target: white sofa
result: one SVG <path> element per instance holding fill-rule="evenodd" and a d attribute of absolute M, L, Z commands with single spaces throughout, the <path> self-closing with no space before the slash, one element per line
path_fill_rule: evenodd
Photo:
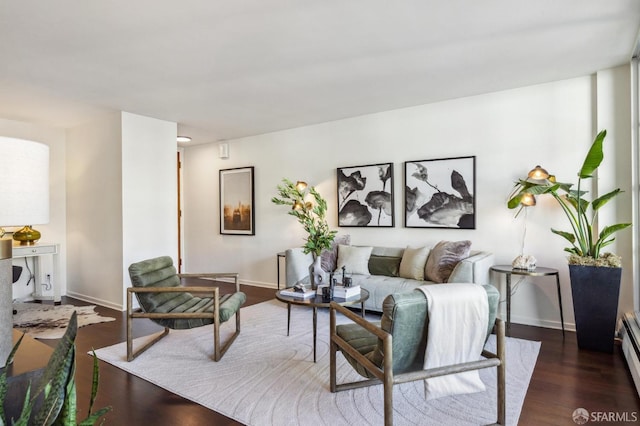
<path fill-rule="evenodd" d="M 421 285 L 433 283 L 433 281 L 419 280 L 396 276 L 352 274 L 353 285 L 359 285 L 370 293 L 369 299 L 365 303 L 365 309 L 382 312 L 382 305 L 385 298 L 392 293 L 401 293 L 411 291 Z M 451 283 L 467 283 L 490 284 L 489 275 L 490 268 L 494 263 L 494 257 L 492 253 L 481 251 L 471 251 L 470 256 L 460 261 L 456 264 L 447 281 Z M 286 263 L 286 283 L 289 288 L 299 282 L 308 283 L 309 267 L 313 260 L 312 254 L 304 254 L 301 248 L 287 249 L 285 253 Z M 396 258 L 400 262 L 404 252 L 404 248 L 388 247 L 373 247 L 371 253 L 372 257 Z"/>

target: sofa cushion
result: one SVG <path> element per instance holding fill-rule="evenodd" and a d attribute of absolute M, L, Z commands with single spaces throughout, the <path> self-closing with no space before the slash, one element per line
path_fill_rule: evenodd
<path fill-rule="evenodd" d="M 471 241 L 465 240 L 456 242 L 448 241 L 441 241 L 433 247 L 428 257 L 425 268 L 425 275 L 427 279 L 437 283 L 446 283 L 454 268 L 458 262 L 470 256 Z"/>
<path fill-rule="evenodd" d="M 372 254 L 369 259 L 368 267 L 370 274 L 375 275 L 379 275 L 393 277 L 399 277 L 399 270 L 401 259 L 400 257 L 384 256 L 380 256 Z"/>
<path fill-rule="evenodd" d="M 350 245 L 350 235 L 340 235 L 335 237 L 331 245 L 331 249 L 323 251 L 321 255 L 321 265 L 322 269 L 326 272 L 332 272 L 336 270 L 338 253 L 338 246 L 341 244 L 346 245 Z"/>
<path fill-rule="evenodd" d="M 421 281 L 425 279 L 425 266 L 429 252 L 429 248 L 425 247 L 415 248 L 407 247 L 404 251 L 400 265 L 399 272 L 400 277 L 413 279 Z"/>
<path fill-rule="evenodd" d="M 338 257 L 336 269 L 339 270 L 344 266 L 347 272 L 353 274 L 370 275 L 368 264 L 372 249 L 372 247 L 359 247 L 340 244 L 338 250 Z"/>

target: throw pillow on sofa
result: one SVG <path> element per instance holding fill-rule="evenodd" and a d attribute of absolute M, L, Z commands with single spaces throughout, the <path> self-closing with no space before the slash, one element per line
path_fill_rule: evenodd
<path fill-rule="evenodd" d="M 321 255 L 321 266 L 324 271 L 328 273 L 334 271 L 337 265 L 338 249 L 339 244 L 350 245 L 350 235 L 340 235 L 335 237 L 331 245 L 331 249 L 323 251 Z"/>
<path fill-rule="evenodd" d="M 457 263 L 470 256 L 471 241 L 466 240 L 457 242 L 445 241 L 441 241 L 433 247 L 428 257 L 425 268 L 425 275 L 428 280 L 438 283 L 446 283 Z"/>
<path fill-rule="evenodd" d="M 400 257 L 386 256 L 380 256 L 372 254 L 369 259 L 368 268 L 371 275 L 379 275 L 393 277 L 399 277 L 399 270 L 401 259 Z"/>
<path fill-rule="evenodd" d="M 429 247 L 414 248 L 408 247 L 404 250 L 399 269 L 399 276 L 403 278 L 418 280 L 422 281 L 425 277 L 425 266 L 429 252 Z"/>
<path fill-rule="evenodd" d="M 340 244 L 338 247 L 338 256 L 336 270 L 341 270 L 344 265 L 346 272 L 355 274 L 370 275 L 368 264 L 372 249 L 372 247 L 366 247 L 352 246 Z"/>

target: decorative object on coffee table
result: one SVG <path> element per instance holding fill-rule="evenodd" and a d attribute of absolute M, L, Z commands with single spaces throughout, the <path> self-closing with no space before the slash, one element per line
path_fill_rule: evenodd
<path fill-rule="evenodd" d="M 312 253 L 314 260 L 309 269 L 312 290 L 324 281 L 325 275 L 321 265 L 321 255 L 323 251 L 333 248 L 331 244 L 335 237 L 337 231 L 330 229 L 326 219 L 327 203 L 314 187 L 309 187 L 306 182 L 299 181 L 295 184 L 291 181 L 285 178 L 282 185 L 277 186 L 279 197 L 274 197 L 270 200 L 275 204 L 292 206 L 288 214 L 296 217 L 308 235 L 303 246 L 304 254 Z M 313 201 L 306 200 L 308 195 L 312 197 Z"/>
<path fill-rule="evenodd" d="M 337 168 L 338 220 L 338 225 L 342 227 L 394 227 L 394 202 L 393 163 L 384 163 L 369 165 Z"/>
<path fill-rule="evenodd" d="M 583 189 L 583 179 L 591 179 L 604 159 L 603 142 L 606 136 L 606 130 L 602 130 L 595 138 L 578 173 L 577 189 L 573 189 L 573 184 L 557 182 L 555 177 L 538 166 L 533 172 L 534 178 L 517 181 L 507 204 L 510 209 L 518 208 L 526 194 L 540 195 L 549 194 L 556 200 L 567 217 L 571 226 L 571 231 L 550 230 L 568 241 L 571 245 L 564 250 L 570 253 L 569 266 L 579 348 L 613 353 L 621 273 L 621 259 L 617 255 L 600 251 L 613 242 L 615 233 L 630 226 L 630 223 L 622 223 L 606 226 L 599 224 L 595 219 L 600 208 L 620 194 L 621 190 L 617 188 L 590 201 L 583 197 L 589 192 Z"/>
<path fill-rule="evenodd" d="M 405 227 L 475 229 L 475 156 L 413 161 L 404 162 L 405 180 Z"/>

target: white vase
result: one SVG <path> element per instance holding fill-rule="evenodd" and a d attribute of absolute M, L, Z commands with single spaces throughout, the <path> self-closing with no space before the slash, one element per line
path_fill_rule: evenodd
<path fill-rule="evenodd" d="M 321 266 L 321 261 L 322 259 L 320 255 L 313 254 L 314 260 L 309 267 L 309 274 L 311 286 L 312 289 L 316 289 L 320 285 L 324 284 L 325 274 Z"/>

